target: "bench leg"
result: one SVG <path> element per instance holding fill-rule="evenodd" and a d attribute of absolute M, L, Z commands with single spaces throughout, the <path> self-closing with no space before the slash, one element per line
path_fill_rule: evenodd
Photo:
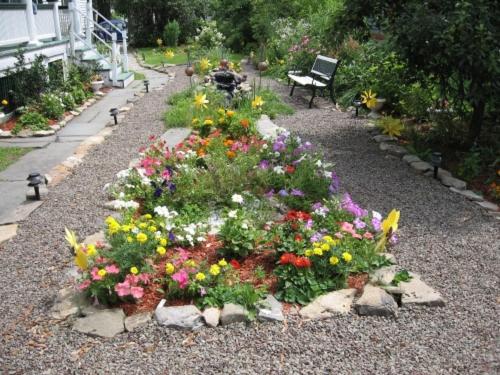
<path fill-rule="evenodd" d="M 312 104 L 314 99 L 316 95 L 316 88 L 314 85 L 312 88 L 312 95 L 311 99 L 309 103 L 309 108 L 312 108 Z"/>
<path fill-rule="evenodd" d="M 296 82 L 294 82 L 290 93 L 290 96 L 292 96 L 296 85 Z"/>

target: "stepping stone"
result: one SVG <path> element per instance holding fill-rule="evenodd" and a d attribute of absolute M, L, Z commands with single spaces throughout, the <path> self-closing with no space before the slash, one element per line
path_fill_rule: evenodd
<path fill-rule="evenodd" d="M 73 330 L 93 336 L 111 338 L 125 331 L 124 323 L 125 315 L 122 309 L 107 309 L 94 312 L 85 317 L 76 320 L 73 326 Z"/>
<path fill-rule="evenodd" d="M 157 307 L 155 311 L 155 317 L 160 325 L 174 328 L 195 330 L 203 326 L 202 314 L 196 306 L 192 305 L 163 307 L 166 301 L 162 300 Z"/>
<path fill-rule="evenodd" d="M 227 325 L 240 322 L 246 322 L 248 319 L 248 312 L 243 306 L 231 303 L 227 303 L 229 304 L 225 304 L 221 312 L 220 321 L 222 325 Z"/>
<path fill-rule="evenodd" d="M 369 284 L 365 286 L 362 295 L 355 304 L 355 308 L 359 315 L 376 316 L 390 316 L 397 317 L 398 305 L 392 296 L 383 289 Z"/>
<path fill-rule="evenodd" d="M 213 307 L 204 310 L 202 315 L 205 322 L 207 326 L 214 328 L 214 327 L 218 326 L 220 320 L 220 316 L 221 314 L 220 309 Z"/>
<path fill-rule="evenodd" d="M 384 134 L 380 134 L 375 136 L 374 135 L 373 140 L 374 140 L 378 143 L 389 142 L 398 140 L 395 137 Z"/>
<path fill-rule="evenodd" d="M 342 290 L 336 291 L 320 296 L 304 307 L 299 312 L 299 314 L 302 318 L 315 320 L 329 318 L 336 314 L 340 314 L 344 315 L 349 313 L 356 293 L 356 289 L 344 289 Z"/>
<path fill-rule="evenodd" d="M 403 306 L 413 304 L 433 306 L 443 306 L 446 304 L 440 294 L 421 280 L 418 274 L 411 273 L 412 279 L 407 282 L 400 282 L 398 286 L 402 291 L 402 295 L 401 302 Z"/>
<path fill-rule="evenodd" d="M 461 190 L 457 189 L 454 187 L 450 187 L 450 190 L 455 193 L 459 194 L 465 197 L 469 200 L 474 201 L 481 202 L 483 201 L 483 197 L 477 194 L 470 190 Z"/>
<path fill-rule="evenodd" d="M 467 185 L 466 182 L 463 181 L 453 177 L 450 175 L 443 175 L 439 177 L 439 178 L 442 184 L 449 187 L 453 187 L 459 190 L 465 190 Z"/>
<path fill-rule="evenodd" d="M 402 156 L 408 154 L 408 151 L 403 147 L 397 145 L 384 142 L 383 142 L 379 144 L 379 149 L 383 151 L 385 151 L 393 155 L 398 156 Z"/>
<path fill-rule="evenodd" d="M 148 324 L 151 319 L 152 315 L 152 313 L 148 312 L 143 312 L 145 313 L 141 313 L 126 317 L 124 323 L 126 331 L 131 332 L 132 332 Z"/>
<path fill-rule="evenodd" d="M 429 170 L 431 170 L 434 168 L 429 163 L 422 161 L 417 161 L 419 162 L 414 162 L 410 164 L 412 168 L 414 168 L 417 172 L 422 173 L 424 173 Z"/>
<path fill-rule="evenodd" d="M 78 291 L 73 287 L 67 287 L 59 291 L 54 304 L 50 311 L 50 316 L 55 319 L 59 320 L 63 320 L 70 316 L 79 314 L 83 308 L 88 306 L 89 302 L 84 293 Z"/>
<path fill-rule="evenodd" d="M 417 162 L 421 162 L 422 161 L 418 156 L 409 154 L 404 156 L 402 158 L 405 162 L 409 164 Z"/>
<path fill-rule="evenodd" d="M 18 226 L 17 224 L 11 224 L 9 225 L 4 225 L 0 226 L 0 244 L 12 238 L 17 234 L 17 230 Z"/>
<path fill-rule="evenodd" d="M 259 303 L 257 308 L 258 310 L 257 315 L 257 319 L 261 321 L 283 321 L 284 317 L 282 309 L 282 305 L 272 294 L 268 294 L 264 300 Z"/>
<path fill-rule="evenodd" d="M 476 202 L 476 204 L 477 204 L 483 208 L 494 212 L 498 211 L 498 205 L 495 204 L 491 202 L 485 201 L 481 201 L 483 202 Z"/>

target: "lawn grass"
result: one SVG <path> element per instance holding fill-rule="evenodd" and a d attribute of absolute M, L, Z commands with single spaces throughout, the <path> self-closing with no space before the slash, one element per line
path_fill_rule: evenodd
<path fill-rule="evenodd" d="M 145 63 L 150 65 L 171 64 L 187 64 L 188 60 L 187 55 L 184 49 L 186 47 L 169 48 L 175 53 L 174 57 L 170 58 L 166 58 L 163 53 L 160 53 L 157 48 L 149 47 L 151 48 L 142 48 L 138 49 L 138 54 L 144 57 Z M 230 53 L 228 57 L 230 61 L 239 61 L 243 58 L 243 54 Z"/>
<path fill-rule="evenodd" d="M 0 171 L 4 170 L 10 165 L 27 153 L 32 150 L 31 148 L 11 147 L 0 147 Z"/>

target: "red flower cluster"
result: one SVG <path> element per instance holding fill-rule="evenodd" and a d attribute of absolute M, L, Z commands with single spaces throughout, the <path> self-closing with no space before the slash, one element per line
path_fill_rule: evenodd
<path fill-rule="evenodd" d="M 311 262 L 309 258 L 305 257 L 299 257 L 294 254 L 290 253 L 284 253 L 280 258 L 280 259 L 279 263 L 282 265 L 291 264 L 298 268 L 306 268 L 311 266 Z"/>
<path fill-rule="evenodd" d="M 295 221 L 299 220 L 303 221 L 307 221 L 311 219 L 311 215 L 305 212 L 301 211 L 290 210 L 285 216 L 284 220 L 287 221 Z"/>

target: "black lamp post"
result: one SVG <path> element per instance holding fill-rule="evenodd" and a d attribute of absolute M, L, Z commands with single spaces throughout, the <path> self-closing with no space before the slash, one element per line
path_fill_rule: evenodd
<path fill-rule="evenodd" d="M 110 117 L 111 115 L 114 119 L 114 124 L 116 125 L 118 124 L 117 117 L 118 113 L 119 115 L 119 110 L 117 108 L 113 108 L 111 109 L 110 110 Z"/>
<path fill-rule="evenodd" d="M 361 107 L 362 103 L 362 101 L 358 99 L 354 99 L 356 100 L 352 100 L 354 101 L 352 102 L 355 108 L 355 117 L 358 117 L 359 109 Z"/>
<path fill-rule="evenodd" d="M 33 173 L 30 173 L 27 179 L 29 181 L 28 186 L 34 188 L 36 200 L 40 200 L 40 196 L 39 185 L 40 185 L 45 182 L 45 181 L 40 174 L 41 173 L 35 172 L 31 172 Z"/>
<path fill-rule="evenodd" d="M 146 91 L 147 94 L 149 91 L 149 80 L 146 79 L 143 81 Z"/>
<path fill-rule="evenodd" d="M 431 155 L 431 164 L 434 168 L 434 178 L 437 179 L 438 174 L 438 170 L 441 164 L 442 160 L 442 154 L 439 152 L 433 152 Z"/>

